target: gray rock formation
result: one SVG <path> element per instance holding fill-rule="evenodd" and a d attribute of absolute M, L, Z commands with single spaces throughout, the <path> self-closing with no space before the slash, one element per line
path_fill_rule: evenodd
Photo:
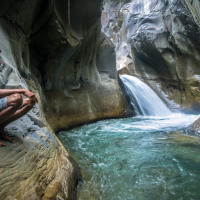
<path fill-rule="evenodd" d="M 140 77 L 148 83 L 164 100 L 168 99 L 172 100 L 181 107 L 184 111 L 191 111 L 199 113 L 200 109 L 200 95 L 199 91 L 200 73 L 199 62 L 200 64 L 200 28 L 199 26 L 200 22 L 199 13 L 200 4 L 198 0 L 191 1 L 187 0 L 164 0 L 166 1 L 156 0 L 149 1 L 143 0 L 135 0 L 128 3 L 116 3 L 116 0 L 106 4 L 102 19 L 103 24 L 102 29 L 112 40 L 116 46 L 117 62 L 118 69 L 122 69 L 120 73 L 129 73 Z M 172 109 L 180 107 L 167 101 L 166 101 Z"/>
<path fill-rule="evenodd" d="M 37 77 L 43 90 L 43 105 L 47 120 L 53 130 L 65 129 L 76 125 L 100 119 L 126 116 L 127 103 L 117 82 L 115 50 L 113 44 L 100 32 L 101 24 L 100 20 L 101 14 L 101 1 L 95 1 L 89 0 L 84 3 L 79 0 L 74 1 L 54 1 L 52 16 L 40 29 L 30 36 L 31 42 L 32 61 L 31 69 Z"/>
<path fill-rule="evenodd" d="M 0 149 L 0 200 L 18 199 L 22 200 L 49 199 L 72 199 L 74 194 L 74 189 L 77 175 L 76 174 L 77 172 L 69 159 L 69 155 L 48 126 L 38 105 L 36 105 L 27 115 L 6 127 L 6 132 L 15 138 L 13 144 L 6 142 L 6 146 Z M 38 85 L 28 77 L 27 81 L 21 76 L 17 68 L 20 67 L 27 71 L 31 75 L 29 71 L 25 68 L 25 64 L 22 57 L 24 46 L 27 41 L 25 36 L 20 27 L 13 24 L 3 17 L 0 17 L 0 48 L 2 52 L 0 53 L 1 59 L 4 63 L 0 69 L 0 88 L 31 88 L 39 95 L 37 91 Z"/>
<path fill-rule="evenodd" d="M 200 118 L 198 119 L 185 130 L 186 133 L 190 135 L 200 136 Z"/>
<path fill-rule="evenodd" d="M 116 72 L 116 67 L 115 52 L 113 44 L 100 32 L 101 0 L 82 0 L 64 1 L 24 0 L 16 1 L 6 0 L 1 0 L 0 19 L 0 40 L 1 60 L 6 64 L 1 66 L 0 71 L 0 88 L 26 88 L 35 92 L 39 100 L 39 105 L 36 105 L 34 109 L 25 116 L 8 126 L 5 130 L 12 136 L 14 136 L 14 144 L 6 143 L 6 147 L 1 148 L 0 155 L 0 199 L 3 200 L 15 199 L 20 200 L 35 200 L 74 199 L 74 187 L 78 177 L 78 173 L 74 165 L 66 151 L 56 137 L 53 131 L 100 119 L 124 116 L 126 115 L 127 103 L 118 84 Z"/>

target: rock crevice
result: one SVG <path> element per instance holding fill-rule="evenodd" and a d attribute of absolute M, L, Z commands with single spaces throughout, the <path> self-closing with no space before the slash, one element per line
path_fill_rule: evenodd
<path fill-rule="evenodd" d="M 198 113 L 200 109 L 199 98 L 200 96 L 198 88 L 200 71 L 199 70 L 200 57 L 199 50 L 200 45 L 199 12 L 199 1 L 187 1 L 169 0 L 165 1 L 155 0 L 152 1 L 139 0 L 135 1 L 130 1 L 122 6 L 113 2 L 106 4 L 102 20 L 103 25 L 102 29 L 105 33 L 114 43 L 116 47 L 117 63 L 118 69 L 120 69 L 120 73 L 127 73 L 138 76 L 148 83 L 164 100 L 166 95 L 169 100 L 173 100 L 174 103 L 167 102 L 171 109 L 181 109 L 188 112 L 194 112 Z M 118 25 L 120 20 L 120 28 Z"/>
<path fill-rule="evenodd" d="M 6 132 L 14 138 L 14 144 L 6 143 L 6 147 L 0 149 L 0 200 L 14 199 L 21 200 L 34 200 L 75 199 L 75 186 L 80 176 L 76 166 L 64 148 L 55 135 L 54 131 L 93 121 L 100 119 L 126 116 L 128 104 L 118 84 L 116 72 L 115 50 L 113 45 L 101 31 L 100 19 L 102 2 L 98 0 L 91 0 L 55 1 L 34 0 L 6 1 L 2 0 L 2 6 L 0 12 L 0 56 L 2 64 L 0 70 L 0 88 L 25 88 L 34 92 L 40 102 L 27 115 L 6 127 Z"/>

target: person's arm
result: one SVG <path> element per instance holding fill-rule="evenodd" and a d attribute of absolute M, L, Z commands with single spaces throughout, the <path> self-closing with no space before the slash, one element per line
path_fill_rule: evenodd
<path fill-rule="evenodd" d="M 24 89 L 0 89 L 0 98 L 4 98 L 3 97 L 11 95 L 16 93 L 23 94 L 24 93 Z"/>
<path fill-rule="evenodd" d="M 21 94 L 22 94 L 30 99 L 31 101 L 35 102 L 39 103 L 38 102 L 37 98 L 36 98 L 34 93 L 30 92 L 29 90 L 23 89 L 0 89 L 0 98 L 4 98 L 3 97 L 11 95 L 16 93 Z"/>

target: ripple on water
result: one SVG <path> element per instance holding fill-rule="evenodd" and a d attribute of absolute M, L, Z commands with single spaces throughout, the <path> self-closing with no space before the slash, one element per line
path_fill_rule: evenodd
<path fill-rule="evenodd" d="M 176 133 L 170 132 L 186 127 L 199 117 L 199 116 L 176 114 L 167 118 L 149 117 L 139 117 L 124 119 L 110 120 L 106 120 L 76 128 L 70 131 L 60 133 L 59 138 L 73 157 L 79 164 L 82 170 L 84 182 L 79 189 L 79 200 L 173 200 L 200 200 L 200 143 L 197 138 L 186 136 Z"/>

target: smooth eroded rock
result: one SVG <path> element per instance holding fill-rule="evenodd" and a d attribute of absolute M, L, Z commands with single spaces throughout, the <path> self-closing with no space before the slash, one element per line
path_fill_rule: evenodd
<path fill-rule="evenodd" d="M 141 0 L 136 0 L 125 4 L 107 3 L 104 10 L 102 19 L 103 25 L 102 29 L 105 33 L 114 43 L 116 47 L 117 61 L 117 66 L 121 73 L 127 73 L 141 77 L 146 82 L 163 98 L 171 109 L 181 109 L 188 112 L 194 112 L 198 113 L 200 110 L 200 95 L 198 87 L 200 80 L 200 70 L 199 66 L 200 60 L 200 56 L 199 52 L 200 48 L 199 5 L 199 0 L 189 1 L 168 0 L 164 1 L 156 0 L 151 1 Z"/>

